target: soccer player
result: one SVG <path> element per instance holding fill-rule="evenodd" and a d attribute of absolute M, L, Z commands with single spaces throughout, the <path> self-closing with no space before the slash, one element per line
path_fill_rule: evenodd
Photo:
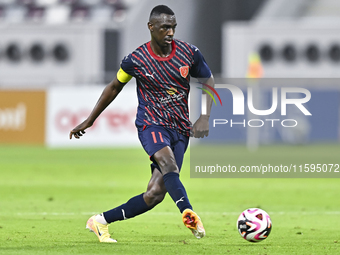
<path fill-rule="evenodd" d="M 138 136 L 143 147 L 150 157 L 152 175 L 145 192 L 132 198 L 125 203 L 111 210 L 92 216 L 87 222 L 86 227 L 95 233 L 101 242 L 116 242 L 110 235 L 108 231 L 108 224 L 118 221 L 129 219 L 146 212 L 161 202 L 168 192 L 181 212 L 184 225 L 192 231 L 196 238 L 201 238 L 205 236 L 205 230 L 199 216 L 193 211 L 185 189 L 179 178 L 179 174 L 190 135 L 200 138 L 208 135 L 209 129 L 208 122 L 212 100 L 207 100 L 207 114 L 200 116 L 193 126 L 189 120 L 188 101 L 190 76 L 196 77 L 206 84 L 214 87 L 214 80 L 210 70 L 198 48 L 192 45 L 174 38 L 175 29 L 177 25 L 174 13 L 169 7 L 162 5 L 157 5 L 151 12 L 148 24 L 152 40 L 144 44 L 123 59 L 119 70 L 115 79 L 107 85 L 90 115 L 87 119 L 70 132 L 70 139 L 74 137 L 79 139 L 108 105 L 112 102 L 130 79 L 135 76 L 137 83 L 137 92 L 139 103 L 135 124 L 138 130 Z"/>

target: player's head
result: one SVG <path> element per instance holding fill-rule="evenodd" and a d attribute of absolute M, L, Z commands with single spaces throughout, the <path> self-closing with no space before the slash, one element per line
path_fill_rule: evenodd
<path fill-rule="evenodd" d="M 174 13 L 168 6 L 164 5 L 157 5 L 159 6 L 155 6 L 152 10 L 150 14 L 149 21 L 150 21 L 154 18 L 156 18 L 162 14 L 164 14 L 171 15 L 171 16 L 175 15 Z"/>
<path fill-rule="evenodd" d="M 176 18 L 174 13 L 168 6 L 162 5 L 158 5 L 152 9 L 149 19 L 148 26 L 149 29 L 153 40 L 161 46 L 166 46 L 170 44 L 171 44 L 175 31 L 176 25 L 177 27 Z"/>

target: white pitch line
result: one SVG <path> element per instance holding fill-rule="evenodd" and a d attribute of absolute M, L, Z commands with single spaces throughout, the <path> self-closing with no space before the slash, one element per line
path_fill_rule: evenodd
<path fill-rule="evenodd" d="M 80 213 L 72 212 L 20 212 L 13 214 L 19 216 L 70 216 L 87 215 L 85 216 L 97 214 L 100 212 L 78 212 Z M 284 212 L 283 211 L 277 212 L 272 212 L 268 211 L 269 215 L 340 215 L 340 211 L 316 212 L 318 211 L 306 211 L 298 212 L 300 211 L 288 212 L 290 211 Z M 242 212 L 199 212 L 199 215 L 238 215 Z M 146 214 L 153 215 L 177 215 L 180 213 L 178 212 L 149 212 Z M 1 213 L 0 211 L 0 215 L 13 215 L 12 213 Z"/>
<path fill-rule="evenodd" d="M 339 215 L 340 213 L 340 211 L 318 212 L 316 211 L 305 211 L 301 212 L 297 211 L 293 212 L 282 212 L 284 211 L 278 212 L 270 212 L 269 210 L 268 214 L 273 215 L 294 215 L 298 214 L 303 215 Z M 240 215 L 241 212 L 199 212 L 199 215 Z M 172 212 L 151 212 L 148 214 L 157 215 L 178 215 L 178 213 Z"/>

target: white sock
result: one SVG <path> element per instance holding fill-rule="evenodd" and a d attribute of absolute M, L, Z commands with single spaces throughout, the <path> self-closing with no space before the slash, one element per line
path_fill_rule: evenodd
<path fill-rule="evenodd" d="M 106 225 L 108 224 L 104 217 L 105 216 L 101 213 L 102 214 L 98 214 L 95 216 L 95 220 L 100 223 Z"/>

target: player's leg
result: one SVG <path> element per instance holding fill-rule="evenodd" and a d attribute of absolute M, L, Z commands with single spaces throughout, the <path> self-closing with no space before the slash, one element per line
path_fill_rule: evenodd
<path fill-rule="evenodd" d="M 158 204 L 158 203 L 162 202 L 167 192 L 166 188 L 165 187 L 163 179 L 163 175 L 161 173 L 158 169 L 154 168 L 153 171 L 152 176 L 148 184 L 147 190 L 143 195 L 144 200 L 148 206 L 152 208 Z"/>
<path fill-rule="evenodd" d="M 158 165 L 163 175 L 164 184 L 169 194 L 179 209 L 181 213 L 186 209 L 193 209 L 190 203 L 185 189 L 182 183 L 179 178 L 179 170 L 178 166 L 176 162 L 175 156 L 172 150 L 168 145 L 158 151 L 153 155 L 153 159 Z"/>
<path fill-rule="evenodd" d="M 144 193 L 144 199 L 149 206 L 154 206 L 162 201 L 167 191 L 164 183 L 162 174 L 156 169 L 154 169 L 153 174 L 148 186 L 147 192 Z M 185 226 L 191 230 L 195 237 L 200 238 L 205 237 L 205 230 L 201 221 L 198 215 L 189 208 L 188 208 L 183 211 L 182 215 L 182 219 Z M 183 160 L 183 156 L 186 149 L 187 144 L 184 138 L 184 141 L 179 141 L 177 144 L 179 146 L 175 146 L 172 155 L 173 153 L 174 160 L 172 157 L 171 161 L 175 161 L 178 171 L 180 170 Z M 175 204 L 182 203 L 182 199 L 179 200 L 181 201 Z M 165 156 L 164 162 L 167 161 Z M 178 143 L 183 143 L 182 145 Z M 171 151 L 172 150 L 168 147 Z"/>
<path fill-rule="evenodd" d="M 193 211 L 188 198 L 187 194 L 183 185 L 179 179 L 179 172 L 181 168 L 184 154 L 186 150 L 188 142 L 187 138 L 181 135 L 178 135 L 178 139 L 172 149 L 169 147 L 165 147 L 160 150 L 154 154 L 153 158 L 157 163 L 163 173 L 163 177 L 166 189 L 178 207 L 182 214 L 182 218 L 184 225 L 192 231 L 196 238 L 201 238 L 205 236 L 205 230 L 201 221 L 200 217 Z"/>
<path fill-rule="evenodd" d="M 156 169 L 155 169 L 148 184 L 147 191 L 130 199 L 126 203 L 119 206 L 103 213 L 103 215 L 107 223 L 112 223 L 116 221 L 119 221 L 127 219 L 132 218 L 145 212 L 151 209 L 163 200 L 166 193 L 166 191 L 162 177 L 161 173 Z"/>
<path fill-rule="evenodd" d="M 118 221 L 124 220 L 132 218 L 149 210 L 153 208 L 146 204 L 143 197 L 144 193 L 131 198 L 125 203 L 117 207 L 105 212 L 104 213 L 92 216 L 87 222 L 86 228 L 95 233 L 101 242 L 117 242 L 111 238 L 108 229 L 108 225 L 113 222 Z"/>
<path fill-rule="evenodd" d="M 166 192 L 162 175 L 157 169 L 154 169 L 150 180 L 146 192 L 132 198 L 125 203 L 111 210 L 105 212 L 101 214 L 95 215 L 90 218 L 87 223 L 87 228 L 96 234 L 101 242 L 116 242 L 116 240 L 112 239 L 108 231 L 108 224 L 117 221 L 129 219 L 146 212 L 151 209 L 163 200 L 165 196 Z"/>

